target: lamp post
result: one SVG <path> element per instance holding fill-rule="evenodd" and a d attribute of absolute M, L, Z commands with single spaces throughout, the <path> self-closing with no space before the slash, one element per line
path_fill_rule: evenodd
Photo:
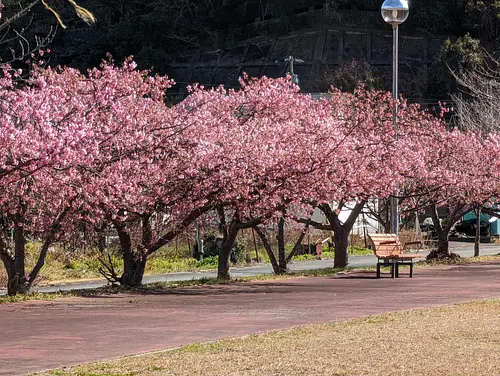
<path fill-rule="evenodd" d="M 398 99 L 398 49 L 399 29 L 399 25 L 403 23 L 408 18 L 409 12 L 408 0 L 385 0 L 381 8 L 381 14 L 384 21 L 392 25 L 393 31 L 393 70 L 392 93 L 394 99 Z M 399 225 L 398 202 L 397 197 L 391 197 L 391 231 L 396 234 L 398 234 Z M 397 119 L 397 104 L 394 110 L 394 124 L 396 127 Z"/>

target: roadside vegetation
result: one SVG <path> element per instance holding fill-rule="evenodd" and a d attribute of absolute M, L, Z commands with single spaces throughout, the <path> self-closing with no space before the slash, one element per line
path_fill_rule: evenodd
<path fill-rule="evenodd" d="M 72 248 L 66 248 L 62 246 L 56 246 L 48 255 L 44 266 L 41 270 L 37 282 L 39 286 L 64 284 L 68 283 L 102 279 L 102 255 L 96 250 L 76 251 Z M 163 274 L 174 272 L 184 272 L 210 270 L 217 270 L 218 260 L 217 256 L 204 257 L 201 261 L 193 258 L 187 243 L 180 246 L 165 246 L 148 260 L 145 273 L 147 275 Z M 234 265 L 238 267 L 254 265 L 264 263 L 269 263 L 269 257 L 263 248 L 257 247 L 257 253 L 243 248 L 241 254 L 239 254 Z M 325 244 L 323 253 L 320 257 L 309 254 L 294 255 L 293 261 L 306 261 L 318 259 L 334 259 L 334 249 Z M 34 267 L 41 244 L 37 242 L 28 242 L 26 248 L 26 259 L 28 267 Z M 123 272 L 123 258 L 116 252 L 110 252 L 107 256 L 117 272 Z M 372 254 L 371 250 L 357 245 L 349 247 L 349 254 L 353 256 Z M 0 290 L 6 287 L 7 280 L 6 271 L 0 267 Z M 287 255 L 292 249 L 294 244 L 287 244 Z"/>
<path fill-rule="evenodd" d="M 302 277 L 314 277 L 331 276 L 364 270 L 366 271 L 375 270 L 375 267 L 354 268 L 349 267 L 345 268 L 329 268 L 298 271 L 293 271 L 286 274 L 272 274 L 238 278 L 234 278 L 230 280 L 221 280 L 217 278 L 203 278 L 192 280 L 165 282 L 160 282 L 134 287 L 110 285 L 103 287 L 94 289 L 62 291 L 51 293 L 39 293 L 21 294 L 14 296 L 0 296 L 0 304 L 5 303 L 11 303 L 35 300 L 43 300 L 48 301 L 66 297 L 79 297 L 99 296 L 124 293 L 145 293 L 153 291 L 158 292 L 170 289 L 209 285 L 239 283 L 245 283 Z M 500 254 L 495 255 L 468 258 L 459 258 L 451 260 L 431 261 L 422 261 L 415 263 L 415 267 L 424 267 L 453 264 L 454 265 L 471 265 L 481 263 L 495 263 L 500 262 Z M 382 268 L 387 272 L 390 268 Z M 400 267 L 406 269 L 406 264 Z"/>

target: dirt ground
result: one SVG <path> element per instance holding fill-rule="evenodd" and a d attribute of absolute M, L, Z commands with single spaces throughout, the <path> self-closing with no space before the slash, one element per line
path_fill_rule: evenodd
<path fill-rule="evenodd" d="M 85 298 L 70 298 L 47 302 L 29 302 L 0 305 L 0 375 L 18 375 L 47 369 L 156 350 L 172 348 L 187 344 L 293 327 L 306 324 L 332 322 L 396 311 L 464 302 L 471 300 L 500 297 L 500 263 L 490 263 L 470 266 L 443 266 L 417 269 L 415 278 L 411 279 L 404 275 L 398 279 L 382 278 L 377 280 L 373 271 L 356 272 L 341 276 L 287 279 L 267 282 L 206 286 L 153 292 L 146 294 L 130 294 Z"/>

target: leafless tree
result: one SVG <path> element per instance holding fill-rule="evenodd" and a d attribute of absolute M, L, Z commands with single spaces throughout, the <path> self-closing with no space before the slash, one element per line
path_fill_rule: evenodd
<path fill-rule="evenodd" d="M 467 130 L 481 133 L 485 137 L 492 132 L 500 132 L 500 61 L 486 52 L 484 63 L 473 69 L 456 72 L 452 72 L 458 84 L 459 93 L 453 96 L 453 100 L 455 104 L 455 122 L 460 130 Z M 476 214 L 476 231 L 474 253 L 475 257 L 479 255 L 480 231 L 480 220 L 483 203 L 479 203 L 473 207 Z M 498 209 L 492 208 L 486 208 L 492 211 L 496 211 L 498 216 Z"/>
<path fill-rule="evenodd" d="M 42 36 L 35 35 L 31 40 L 25 35 L 33 20 L 33 11 L 35 7 L 41 4 L 54 15 L 58 23 L 63 28 L 67 28 L 59 14 L 46 0 L 34 0 L 30 2 L 18 1 L 15 5 L 10 2 L 0 0 L 0 19 L 4 19 L 0 22 L 0 45 L 7 47 L 9 53 L 3 57 L 2 63 L 11 63 L 22 60 L 41 49 L 47 47 L 55 35 L 56 27 L 52 27 Z M 66 0 L 73 8 L 76 14 L 88 24 L 95 23 L 95 18 L 91 12 L 77 4 L 74 0 Z M 28 22 L 23 22 L 22 26 L 17 25 L 20 19 L 26 18 L 29 17 Z M 3 12 L 6 7 L 8 12 Z"/>
<path fill-rule="evenodd" d="M 452 72 L 458 83 L 459 93 L 452 97 L 456 107 L 455 116 L 456 123 L 461 130 L 467 130 L 478 131 L 485 135 L 494 132 L 500 131 L 500 61 L 487 54 L 484 64 L 481 65 L 472 70 L 457 72 Z"/>

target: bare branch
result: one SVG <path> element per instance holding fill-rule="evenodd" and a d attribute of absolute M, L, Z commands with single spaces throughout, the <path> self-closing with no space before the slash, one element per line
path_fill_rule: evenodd
<path fill-rule="evenodd" d="M 456 121 L 460 130 L 468 130 L 481 132 L 484 135 L 500 130 L 500 87 L 500 61 L 495 59 L 490 55 L 486 54 L 487 58 L 484 64 L 470 71 L 452 72 L 459 86 L 460 92 L 453 96 L 456 108 Z"/>

